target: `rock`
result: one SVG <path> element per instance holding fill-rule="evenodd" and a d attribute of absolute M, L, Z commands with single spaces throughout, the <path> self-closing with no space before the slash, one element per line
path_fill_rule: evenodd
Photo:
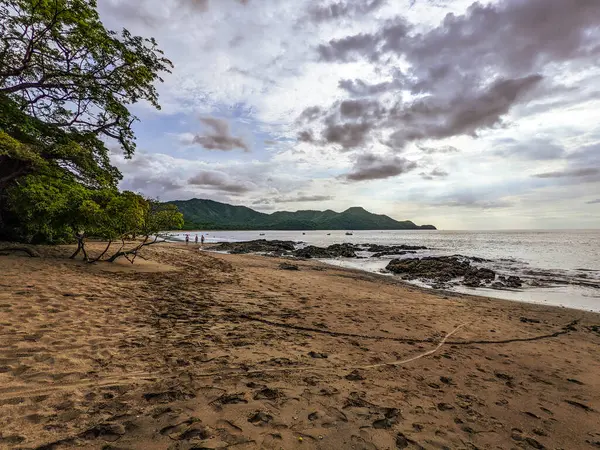
<path fill-rule="evenodd" d="M 441 382 L 448 385 L 452 384 L 452 378 L 444 376 L 441 376 L 440 379 Z"/>
<path fill-rule="evenodd" d="M 316 359 L 324 359 L 328 358 L 328 354 L 311 351 L 311 352 L 308 353 L 309 356 Z"/>
<path fill-rule="evenodd" d="M 464 285 L 472 287 L 477 287 L 483 284 L 488 283 L 494 281 L 495 277 L 495 272 L 489 269 L 483 268 L 473 268 L 464 275 L 463 282 Z"/>
<path fill-rule="evenodd" d="M 318 247 L 310 245 L 301 249 L 296 250 L 293 254 L 297 257 L 304 258 L 321 258 L 325 259 L 330 258 L 344 257 L 349 258 L 356 258 L 357 256 L 355 252 L 358 248 L 352 244 L 346 243 L 342 244 L 333 244 L 326 248 Z"/>
<path fill-rule="evenodd" d="M 284 262 L 280 264 L 279 265 L 279 269 L 284 270 L 298 271 L 299 269 L 297 265 Z"/>
<path fill-rule="evenodd" d="M 265 387 L 265 388 L 259 391 L 255 394 L 253 398 L 256 400 L 265 399 L 270 400 L 274 400 L 282 396 L 281 392 L 275 389 L 273 389 Z"/>
<path fill-rule="evenodd" d="M 374 244 L 367 247 L 366 251 L 374 253 L 378 253 L 397 254 L 401 251 L 412 251 L 425 250 L 428 248 L 424 246 L 398 245 L 400 246 L 387 246 Z"/>
<path fill-rule="evenodd" d="M 417 253 L 416 251 L 408 250 L 403 250 L 401 251 L 379 252 L 372 255 L 372 257 L 379 257 L 391 255 L 398 255 L 400 256 L 408 254 L 413 254 Z"/>
<path fill-rule="evenodd" d="M 273 418 L 273 416 L 262 411 L 259 411 L 252 415 L 248 420 L 248 422 L 253 423 L 253 424 L 258 426 L 269 423 Z"/>
<path fill-rule="evenodd" d="M 386 268 L 390 272 L 402 275 L 406 279 L 410 280 L 415 279 L 432 282 L 436 289 L 443 289 L 447 288 L 447 283 L 458 279 L 460 283 L 467 286 L 476 287 L 489 284 L 495 280 L 496 275 L 493 270 L 486 268 L 479 268 L 471 266 L 470 260 L 474 260 L 476 258 L 469 258 L 458 255 L 456 256 L 447 256 L 400 259 L 395 259 L 390 262 Z"/>
<path fill-rule="evenodd" d="M 398 433 L 396 437 L 396 448 L 400 449 L 404 449 L 408 447 L 409 445 L 409 443 L 407 439 L 402 433 Z"/>
<path fill-rule="evenodd" d="M 365 377 L 361 375 L 359 371 L 357 370 L 353 370 L 351 373 L 345 376 L 346 379 L 352 381 L 358 381 L 365 380 Z"/>
<path fill-rule="evenodd" d="M 532 319 L 524 317 L 520 317 L 520 321 L 523 323 L 534 323 L 539 324 L 540 322 L 540 320 L 536 319 Z"/>
<path fill-rule="evenodd" d="M 442 411 L 446 411 L 453 410 L 454 408 L 453 406 L 447 403 L 438 403 L 437 406 L 438 410 Z"/>
<path fill-rule="evenodd" d="M 196 425 L 191 427 L 182 433 L 177 437 L 177 440 L 187 440 L 196 439 L 205 440 L 211 438 L 211 431 L 206 426 Z"/>
<path fill-rule="evenodd" d="M 295 243 L 292 241 L 284 241 L 274 240 L 270 241 L 263 239 L 243 242 L 230 242 L 222 243 L 211 248 L 211 250 L 220 251 L 226 251 L 233 254 L 253 253 L 257 252 L 283 254 L 289 252 L 293 252 L 295 249 Z"/>
<path fill-rule="evenodd" d="M 81 433 L 80 436 L 83 439 L 90 440 L 99 438 L 106 441 L 113 442 L 121 438 L 125 433 L 125 428 L 121 424 L 113 423 L 103 423 L 105 424 L 100 424 Z"/>
<path fill-rule="evenodd" d="M 517 276 L 510 276 L 505 280 L 505 285 L 510 288 L 517 288 L 522 287 L 522 280 Z"/>

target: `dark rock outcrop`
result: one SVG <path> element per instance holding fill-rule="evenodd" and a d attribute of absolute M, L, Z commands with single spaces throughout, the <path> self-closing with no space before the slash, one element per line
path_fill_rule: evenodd
<path fill-rule="evenodd" d="M 405 244 L 397 246 L 389 246 L 374 244 L 368 246 L 365 250 L 370 252 L 377 253 L 383 253 L 383 252 L 387 253 L 392 254 L 391 252 L 409 251 L 426 250 L 428 248 L 424 246 L 419 246 L 405 245 Z"/>
<path fill-rule="evenodd" d="M 341 257 L 352 258 L 356 258 L 357 256 L 355 252 L 357 247 L 351 244 L 345 243 L 343 244 L 335 244 L 326 248 L 318 247 L 310 245 L 301 249 L 296 250 L 293 254 L 297 257 L 304 258 L 325 258 L 323 259 Z"/>
<path fill-rule="evenodd" d="M 495 280 L 496 275 L 493 270 L 485 268 L 478 268 L 471 266 L 469 259 L 452 256 L 442 256 L 440 257 L 432 257 L 401 259 L 395 259 L 390 262 L 386 268 L 388 271 L 402 275 L 404 279 L 412 280 L 417 279 L 427 281 L 433 281 L 437 287 L 441 287 L 453 280 L 460 279 L 461 283 L 467 286 L 476 287 L 487 285 Z"/>
<path fill-rule="evenodd" d="M 230 242 L 222 243 L 211 248 L 211 250 L 220 251 L 226 251 L 232 254 L 240 254 L 261 252 L 266 253 L 271 252 L 281 254 L 294 251 L 295 247 L 295 243 L 291 241 L 268 240 L 263 239 L 257 240 L 242 242 Z"/>

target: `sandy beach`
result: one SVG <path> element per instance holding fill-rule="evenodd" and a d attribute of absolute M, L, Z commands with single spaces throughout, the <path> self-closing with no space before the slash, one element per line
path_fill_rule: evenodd
<path fill-rule="evenodd" d="M 0 449 L 294 449 L 600 449 L 600 315 L 582 311 L 423 290 L 384 276 L 327 266 L 315 261 L 294 261 L 298 270 L 280 269 L 281 259 L 251 255 L 228 255 L 200 252 L 193 245 L 167 244 L 147 248 L 133 266 L 127 262 L 87 264 L 67 259 L 73 247 L 41 247 L 41 259 L 19 254 L 0 255 Z"/>

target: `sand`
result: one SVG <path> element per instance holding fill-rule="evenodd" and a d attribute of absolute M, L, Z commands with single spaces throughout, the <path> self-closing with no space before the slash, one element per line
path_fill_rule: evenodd
<path fill-rule="evenodd" d="M 600 449 L 600 314 L 422 290 L 387 277 L 331 267 L 312 261 L 296 261 L 299 270 L 279 270 L 280 259 L 249 255 L 224 255 L 199 252 L 196 247 L 170 244 L 150 247 L 135 265 L 102 263 L 91 265 L 67 259 L 71 247 L 41 248 L 41 259 L 20 255 L 0 256 L 0 448 L 54 449 L 71 448 L 110 449 L 315 449 L 543 449 Z"/>

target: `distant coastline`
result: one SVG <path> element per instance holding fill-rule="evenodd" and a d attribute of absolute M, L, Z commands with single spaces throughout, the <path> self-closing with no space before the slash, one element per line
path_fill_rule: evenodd
<path fill-rule="evenodd" d="M 184 216 L 184 230 L 242 231 L 307 231 L 321 230 L 325 231 L 342 230 L 352 231 L 357 230 L 436 230 L 435 225 L 418 225 L 410 220 L 397 221 L 386 215 L 373 214 L 361 207 L 353 207 L 339 213 L 331 210 L 322 211 L 312 210 L 303 210 L 294 212 L 280 211 L 269 214 L 259 212 L 244 206 L 237 206 L 204 199 L 192 199 L 190 200 L 166 202 L 177 206 Z"/>

